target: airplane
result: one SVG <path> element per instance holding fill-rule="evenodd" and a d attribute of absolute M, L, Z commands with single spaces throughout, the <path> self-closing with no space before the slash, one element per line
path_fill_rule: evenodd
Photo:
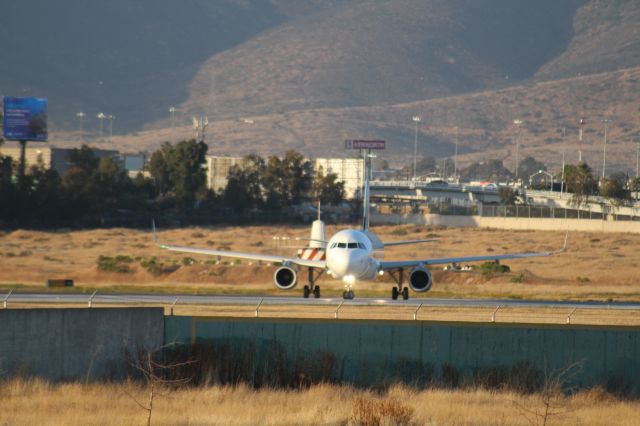
<path fill-rule="evenodd" d="M 308 298 L 312 293 L 315 298 L 320 298 L 320 286 L 315 283 L 324 272 L 335 279 L 341 279 L 346 287 L 343 293 L 343 299 L 353 299 L 355 295 L 354 290 L 355 282 L 372 281 L 388 272 L 395 283 L 391 290 L 391 298 L 396 301 L 400 296 L 406 301 L 409 297 L 409 288 L 418 293 L 430 291 L 433 281 L 429 266 L 447 264 L 454 266 L 460 263 L 491 261 L 498 263 L 503 260 L 548 256 L 563 252 L 566 248 L 568 233 L 565 237 L 564 246 L 559 250 L 542 252 L 514 253 L 438 258 L 428 258 L 398 261 L 382 261 L 382 254 L 385 247 L 426 242 L 434 240 L 418 240 L 391 242 L 384 243 L 370 230 L 369 221 L 370 202 L 368 175 L 365 170 L 363 194 L 363 212 L 362 229 L 347 229 L 339 231 L 327 241 L 324 235 L 324 225 L 314 221 L 309 245 L 326 249 L 324 258 L 316 259 L 290 257 L 274 255 L 217 250 L 160 244 L 161 248 L 172 251 L 266 262 L 281 265 L 274 273 L 274 282 L 277 288 L 284 290 L 290 290 L 297 286 L 299 271 L 307 268 L 309 284 L 304 286 L 303 297 Z M 408 270 L 408 288 L 404 283 L 405 270 Z M 154 239 L 157 243 L 154 224 L 153 224 Z"/>

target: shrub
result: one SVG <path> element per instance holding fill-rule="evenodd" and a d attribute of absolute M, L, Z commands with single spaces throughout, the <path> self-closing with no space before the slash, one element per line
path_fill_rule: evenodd
<path fill-rule="evenodd" d="M 498 273 L 505 273 L 510 272 L 510 267 L 506 265 L 499 264 L 499 263 L 487 261 L 479 265 L 474 265 L 473 269 L 484 274 L 482 275 L 489 278 Z"/>
<path fill-rule="evenodd" d="M 396 228 L 389 233 L 392 235 L 403 236 L 407 235 L 408 231 L 404 228 L 399 227 L 397 228 Z"/>
<path fill-rule="evenodd" d="M 120 255 L 115 257 L 100 255 L 97 261 L 97 269 L 104 272 L 123 273 L 130 273 L 134 271 L 129 265 L 134 261 L 128 256 L 124 256 Z"/>
<path fill-rule="evenodd" d="M 408 425 L 410 422 L 413 414 L 413 410 L 395 399 L 377 399 L 366 397 L 356 397 L 353 402 L 353 423 L 365 426 L 377 426 L 385 424 Z"/>
<path fill-rule="evenodd" d="M 511 277 L 510 281 L 513 283 L 520 283 L 524 282 L 524 274 L 521 273 L 521 274 L 516 275 Z"/>

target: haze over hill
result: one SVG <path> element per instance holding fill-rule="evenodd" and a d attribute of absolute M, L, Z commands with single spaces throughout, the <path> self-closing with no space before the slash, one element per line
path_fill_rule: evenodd
<path fill-rule="evenodd" d="M 188 123 L 192 115 L 208 115 L 210 151 L 222 154 L 270 153 L 296 147 L 306 154 L 340 154 L 342 138 L 373 137 L 390 140 L 390 154 L 401 160 L 413 150 L 413 114 L 424 116 L 420 130 L 421 150 L 441 157 L 453 154 L 454 126 L 459 128 L 462 162 L 480 158 L 489 150 L 509 160 L 514 118 L 521 118 L 530 153 L 557 163 L 563 135 L 572 135 L 579 116 L 586 113 L 591 127 L 587 145 L 599 142 L 597 121 L 605 115 L 613 117 L 612 134 L 619 144 L 620 167 L 631 167 L 627 149 L 638 135 L 637 106 L 640 41 L 637 26 L 640 4 L 631 0 L 541 0 L 403 0 L 399 1 L 193 0 L 178 3 L 161 0 L 144 4 L 118 1 L 96 5 L 76 0 L 62 0 L 52 4 L 29 1 L 8 4 L 0 18 L 0 32 L 11 52 L 0 76 L 0 93 L 49 96 L 54 131 L 77 130 L 76 111 L 87 111 L 85 129 L 96 134 L 98 110 L 116 115 L 115 133 L 127 132 L 110 143 L 126 150 L 154 149 L 163 141 L 193 136 Z M 72 145 L 80 143 L 77 134 L 57 133 Z M 169 119 L 168 106 L 176 106 L 175 122 Z M 28 37 L 24 36 L 24 22 L 30 22 Z"/>

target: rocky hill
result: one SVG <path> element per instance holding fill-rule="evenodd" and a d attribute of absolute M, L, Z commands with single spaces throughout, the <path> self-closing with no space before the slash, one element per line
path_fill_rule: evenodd
<path fill-rule="evenodd" d="M 133 2 L 121 0 L 100 3 L 66 0 L 52 3 L 29 0 L 6 3 L 0 16 L 0 36 L 5 40 L 0 85 L 1 94 L 49 96 L 52 127 L 60 144 L 79 144 L 75 111 L 86 111 L 85 138 L 96 135 L 98 111 L 117 115 L 114 141 L 105 144 L 131 151 L 155 148 L 162 142 L 191 136 L 190 116 L 209 116 L 208 139 L 212 153 L 239 154 L 254 151 L 264 154 L 296 148 L 310 155 L 343 154 L 342 139 L 358 137 L 386 138 L 390 143 L 389 157 L 402 162 L 413 152 L 413 114 L 423 116 L 419 135 L 423 152 L 446 157 L 454 152 L 456 128 L 463 162 L 494 155 L 513 162 L 514 118 L 523 119 L 522 134 L 525 152 L 559 165 L 561 152 L 570 150 L 580 116 L 589 118 L 584 148 L 597 159 L 604 117 L 611 119 L 612 163 L 623 169 L 634 166 L 630 152 L 639 134 L 637 97 L 640 70 L 639 3 L 632 0 L 332 0 L 208 0 Z M 168 106 L 176 106 L 174 121 L 169 118 Z"/>

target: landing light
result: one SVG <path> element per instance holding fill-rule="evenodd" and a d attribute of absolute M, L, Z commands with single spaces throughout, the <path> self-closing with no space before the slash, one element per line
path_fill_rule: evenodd
<path fill-rule="evenodd" d="M 380 270 L 378 273 L 379 276 L 383 276 L 384 274 L 384 270 Z"/>
<path fill-rule="evenodd" d="M 355 277 L 352 275 L 347 275 L 343 277 L 343 281 L 347 284 L 351 285 L 352 284 L 355 282 Z"/>

